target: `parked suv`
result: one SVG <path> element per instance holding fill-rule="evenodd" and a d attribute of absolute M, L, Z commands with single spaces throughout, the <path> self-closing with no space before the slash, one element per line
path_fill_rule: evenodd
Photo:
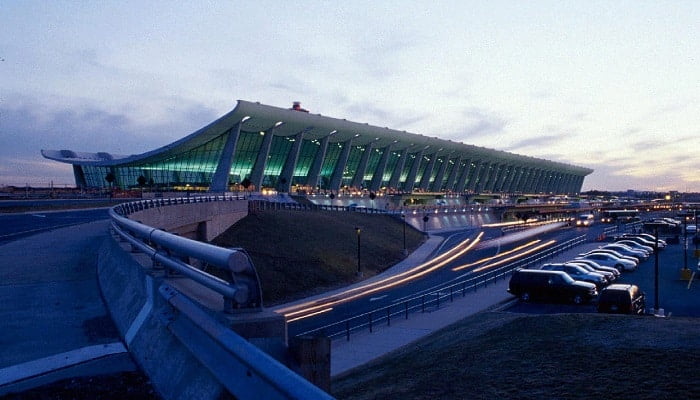
<path fill-rule="evenodd" d="M 603 313 L 644 314 L 645 304 L 645 294 L 640 290 L 638 286 L 631 284 L 612 284 L 602 290 L 599 297 L 597 307 L 598 312 Z"/>
<path fill-rule="evenodd" d="M 587 282 L 577 281 L 572 278 L 566 273 L 559 271 L 552 271 L 521 269 L 517 269 L 513 273 L 509 283 L 508 292 L 518 297 L 524 301 L 528 301 L 536 299 L 543 300 L 569 301 L 575 304 L 581 304 L 595 299 L 598 293 L 595 285 Z"/>

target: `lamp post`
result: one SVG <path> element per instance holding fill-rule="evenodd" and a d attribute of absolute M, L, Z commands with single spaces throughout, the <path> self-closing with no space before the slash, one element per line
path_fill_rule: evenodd
<path fill-rule="evenodd" d="M 355 230 L 357 238 L 357 276 L 362 276 L 361 267 L 361 255 L 360 238 L 361 230 L 359 227 L 355 227 Z"/>
<path fill-rule="evenodd" d="M 687 215 L 684 215 L 683 220 L 683 233 L 684 237 L 683 241 L 684 253 L 684 265 L 683 269 L 687 270 L 688 269 L 687 262 L 687 255 L 688 245 L 687 238 L 688 240 L 687 233 Z"/>
<path fill-rule="evenodd" d="M 405 213 L 402 212 L 401 217 L 403 221 L 403 255 L 405 256 L 407 255 L 406 236 L 406 217 Z"/>
<path fill-rule="evenodd" d="M 654 304 L 654 314 L 658 313 L 659 307 L 659 264 L 658 245 L 659 237 L 658 232 L 658 228 L 654 228 L 654 239 L 655 239 L 654 243 L 655 263 L 655 270 L 654 277 L 655 275 L 654 284 L 655 291 Z"/>

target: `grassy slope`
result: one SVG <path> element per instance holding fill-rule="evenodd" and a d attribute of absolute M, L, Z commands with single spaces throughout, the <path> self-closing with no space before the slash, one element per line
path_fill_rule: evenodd
<path fill-rule="evenodd" d="M 347 373 L 333 382 L 333 394 L 340 399 L 497 399 L 592 399 L 615 398 L 654 399 L 681 399 L 700 398 L 700 387 L 695 380 L 695 371 L 700 360 L 700 326 L 695 319 L 665 319 L 648 316 L 636 317 L 589 314 L 529 315 L 493 312 L 478 314 L 384 357 L 371 364 Z"/>
<path fill-rule="evenodd" d="M 347 284 L 356 280 L 357 262 L 357 237 L 355 231 L 356 226 L 361 228 L 361 268 L 365 278 L 387 269 L 403 258 L 403 227 L 401 221 L 390 216 L 318 211 L 309 212 L 274 210 L 257 212 L 244 218 L 213 241 L 217 245 L 227 247 L 242 247 L 249 253 L 258 272 L 263 288 L 264 301 L 267 306 Z M 423 235 L 409 226 L 406 230 L 407 246 L 411 250 L 419 246 L 424 239 Z"/>

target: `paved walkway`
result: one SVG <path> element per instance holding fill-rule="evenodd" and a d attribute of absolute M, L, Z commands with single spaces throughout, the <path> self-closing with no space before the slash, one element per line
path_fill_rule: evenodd
<path fill-rule="evenodd" d="M 367 330 L 352 334 L 349 341 L 344 338 L 333 340 L 331 347 L 331 375 L 336 376 L 355 368 L 411 343 L 472 315 L 487 310 L 506 306 L 516 298 L 507 292 L 508 280 L 501 280 L 497 282 L 466 293 L 465 297 L 455 296 L 454 301 L 441 304 L 440 309 L 418 313 L 410 313 L 408 319 L 397 318 L 392 319 L 391 326 L 382 325 L 374 326 L 372 334 Z M 581 252 L 599 246 L 601 243 L 586 243 L 579 247 L 568 251 L 552 258 L 550 262 L 558 262 L 570 259 Z M 420 248 L 418 252 L 411 254 L 412 262 L 420 261 L 415 258 L 430 253 L 439 245 L 439 241 L 429 241 Z"/>
<path fill-rule="evenodd" d="M 58 379 L 84 375 L 87 370 L 109 372 L 135 369 L 101 298 L 96 274 L 97 252 L 107 233 L 107 220 L 67 228 L 58 229 L 1 245 L 0 252 L 2 263 L 0 270 L 0 382 L 0 395 Z"/>

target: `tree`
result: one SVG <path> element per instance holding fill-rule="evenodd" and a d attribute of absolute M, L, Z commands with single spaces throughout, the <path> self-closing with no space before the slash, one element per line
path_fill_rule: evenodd
<path fill-rule="evenodd" d="M 278 185 L 278 191 L 280 192 L 284 192 L 286 188 L 287 179 L 285 177 L 281 177 L 279 180 Z"/>
<path fill-rule="evenodd" d="M 241 187 L 242 185 L 244 189 L 247 193 L 249 187 L 250 187 L 252 183 L 250 179 L 247 177 L 241 181 Z"/>
<path fill-rule="evenodd" d="M 143 188 L 145 185 L 147 181 L 146 177 L 142 175 L 141 175 L 137 178 L 137 182 L 139 186 L 141 189 L 141 197 L 143 197 Z"/>
<path fill-rule="evenodd" d="M 113 192 L 112 194 L 113 184 L 116 180 L 116 177 L 114 173 L 112 172 L 110 172 L 106 174 L 105 179 L 109 184 L 110 190 L 110 197 L 111 199 Z"/>

